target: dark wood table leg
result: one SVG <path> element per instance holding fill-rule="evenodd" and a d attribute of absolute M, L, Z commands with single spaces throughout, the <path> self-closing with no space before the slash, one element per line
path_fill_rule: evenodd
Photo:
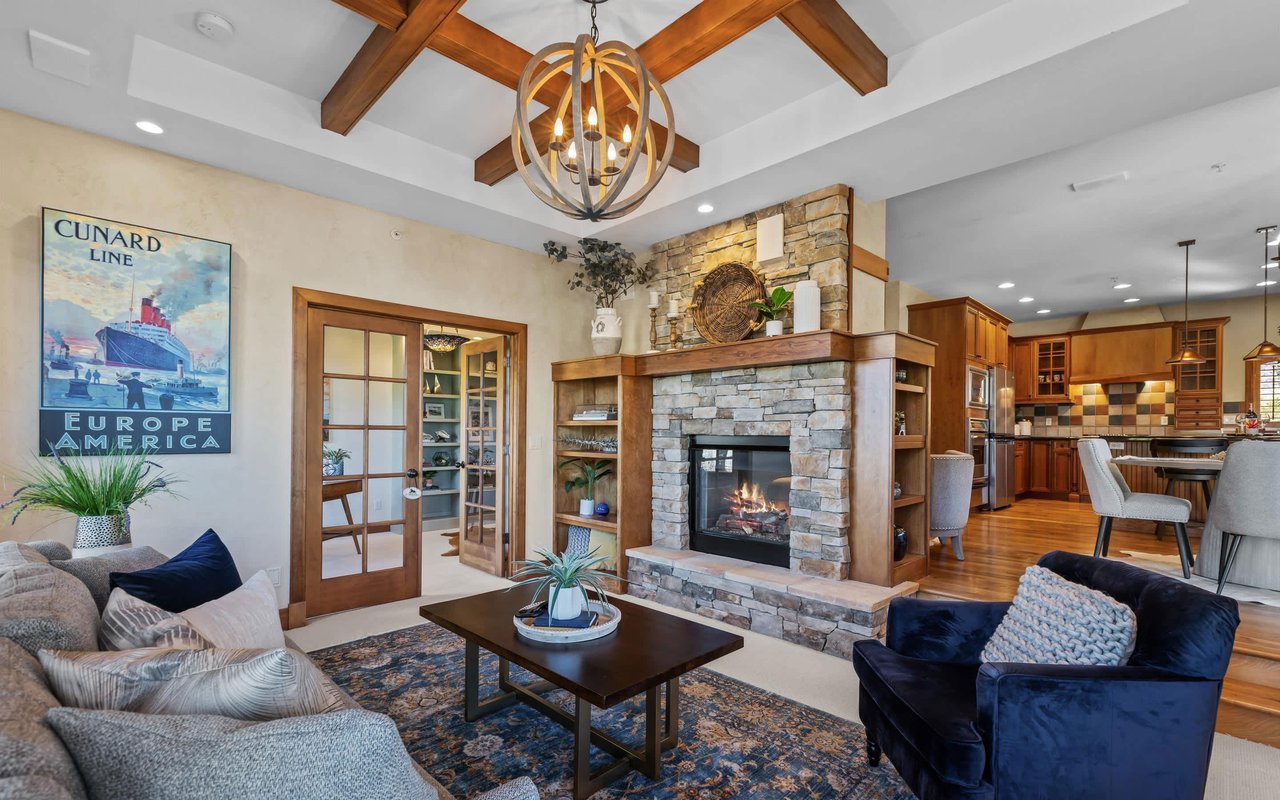
<path fill-rule="evenodd" d="M 465 641 L 464 692 L 464 714 L 466 721 L 473 722 L 487 715 L 511 706 L 520 701 L 520 695 L 510 691 L 501 684 L 506 684 L 509 671 L 509 666 L 505 659 L 499 659 L 499 673 L 500 693 L 483 700 L 480 699 L 479 654 L 479 644 L 471 640 Z"/>
<path fill-rule="evenodd" d="M 673 748 L 678 745 L 679 725 L 679 676 L 667 682 L 666 687 L 667 699 L 666 722 L 664 735 L 661 744 L 661 750 L 665 751 Z"/>
<path fill-rule="evenodd" d="M 635 759 L 633 755 L 625 753 L 599 772 L 592 774 L 590 762 L 590 752 L 593 739 L 599 741 L 603 735 L 591 728 L 591 704 L 580 698 L 575 698 L 575 710 L 573 723 L 574 743 L 573 771 L 574 775 L 574 800 L 585 800 L 597 792 L 623 777 L 633 768 Z"/>

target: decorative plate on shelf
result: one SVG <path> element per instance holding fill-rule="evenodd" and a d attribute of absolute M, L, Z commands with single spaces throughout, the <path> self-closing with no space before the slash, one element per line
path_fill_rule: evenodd
<path fill-rule="evenodd" d="M 594 625 L 587 628 L 563 628 L 534 626 L 532 619 L 513 617 L 516 630 L 520 636 L 535 641 L 553 644 L 584 642 L 604 637 L 617 629 L 621 618 L 620 608 L 591 599 L 588 607 L 598 615 Z"/>
<path fill-rule="evenodd" d="M 718 266 L 695 284 L 690 307 L 695 328 L 707 342 L 716 344 L 741 341 L 762 325 L 764 320 L 758 311 L 751 307 L 752 303 L 763 301 L 766 297 L 764 282 L 756 272 L 743 264 L 732 262 Z"/>

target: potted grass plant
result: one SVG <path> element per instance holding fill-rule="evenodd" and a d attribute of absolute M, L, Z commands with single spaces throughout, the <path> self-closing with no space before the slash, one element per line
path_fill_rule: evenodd
<path fill-rule="evenodd" d="M 0 505 L 0 509 L 12 508 L 11 525 L 27 510 L 48 510 L 64 512 L 76 516 L 76 533 L 74 547 L 78 551 L 131 544 L 129 509 L 161 494 L 174 494 L 172 487 L 178 480 L 163 471 L 162 465 L 148 459 L 142 452 L 113 451 L 101 456 L 82 456 L 53 454 L 51 458 L 40 458 L 28 469 L 17 476 L 19 486 L 12 499 Z"/>
<path fill-rule="evenodd" d="M 781 318 L 794 296 L 793 292 L 784 287 L 775 287 L 772 293 L 762 301 L 751 303 L 751 307 L 760 313 L 766 320 L 765 330 L 766 336 L 776 336 L 784 334 L 784 322 Z"/>
<path fill-rule="evenodd" d="M 565 494 L 571 494 L 576 489 L 582 490 L 579 501 L 579 516 L 592 517 L 595 512 L 595 486 L 599 480 L 613 473 L 613 461 L 605 459 L 590 461 L 580 458 L 570 458 L 560 463 L 559 468 L 563 470 L 569 467 L 576 469 L 578 474 L 564 481 Z"/>
<path fill-rule="evenodd" d="M 619 353 L 622 341 L 622 320 L 614 308 L 616 302 L 634 288 L 648 285 L 657 275 L 654 261 L 639 266 L 633 253 L 618 243 L 592 238 L 578 239 L 578 250 L 570 250 L 568 246 L 552 241 L 544 242 L 544 251 L 556 264 L 573 258 L 579 266 L 567 283 L 571 289 L 584 289 L 595 296 L 597 310 L 591 326 L 591 341 L 595 355 L 609 355 Z"/>
<path fill-rule="evenodd" d="M 589 590 L 594 591 L 600 603 L 607 606 L 608 602 L 600 582 L 605 579 L 615 579 L 613 575 L 594 569 L 607 560 L 605 556 L 598 556 L 598 548 L 587 552 L 567 552 L 559 555 L 540 549 L 535 552 L 544 560 L 522 560 L 515 563 L 521 568 L 511 577 L 516 583 L 507 590 L 520 586 L 537 584 L 531 603 L 537 603 L 544 592 L 548 592 L 549 618 L 556 620 L 574 619 L 590 606 Z"/>

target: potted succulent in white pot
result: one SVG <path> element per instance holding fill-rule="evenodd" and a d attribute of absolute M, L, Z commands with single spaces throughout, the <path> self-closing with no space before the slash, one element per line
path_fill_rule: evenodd
<path fill-rule="evenodd" d="M 561 470 L 571 467 L 577 470 L 578 474 L 564 481 L 565 494 L 572 494 L 575 489 L 581 489 L 579 503 L 579 516 L 590 517 L 595 514 L 595 485 L 600 479 L 613 474 L 613 461 L 605 459 L 590 461 L 579 458 L 572 458 L 561 462 L 559 466 Z"/>
<path fill-rule="evenodd" d="M 0 505 L 0 509 L 14 508 L 11 524 L 28 509 L 61 511 L 76 516 L 76 534 L 73 547 L 75 555 L 85 555 L 86 551 L 125 546 L 131 543 L 129 508 L 161 494 L 174 494 L 171 487 L 179 480 L 161 471 L 161 465 L 148 459 L 143 453 L 113 451 L 101 456 L 79 456 L 54 454 L 48 459 L 37 459 L 35 465 L 17 477 L 19 485 L 12 499 Z"/>
<path fill-rule="evenodd" d="M 567 282 L 571 289 L 584 289 L 596 296 L 596 314 L 591 326 L 592 347 L 595 355 L 611 355 L 619 352 L 622 340 L 622 321 L 614 307 L 615 303 L 634 288 L 648 285 L 657 274 L 653 261 L 638 266 L 634 254 L 620 244 L 592 238 L 578 239 L 578 251 L 570 251 L 567 246 L 551 241 L 544 242 L 544 250 L 551 259 L 558 263 L 572 258 L 578 262 L 578 268 Z"/>
<path fill-rule="evenodd" d="M 544 592 L 548 592 L 548 608 L 550 618 L 556 620 L 574 619 L 589 607 L 588 589 L 594 591 L 600 603 L 608 607 L 607 597 L 600 584 L 603 579 L 617 579 L 613 575 L 594 569 L 608 559 L 597 554 L 598 549 L 589 552 L 554 554 L 542 549 L 535 551 L 544 561 L 523 560 L 515 562 L 520 568 L 511 578 L 516 582 L 509 590 L 523 585 L 537 584 L 531 603 L 536 603 Z"/>
<path fill-rule="evenodd" d="M 775 287 L 772 293 L 762 301 L 751 303 L 751 307 L 759 312 L 766 320 L 765 330 L 766 336 L 775 336 L 782 335 L 785 331 L 784 322 L 781 318 L 795 293 L 783 287 Z"/>

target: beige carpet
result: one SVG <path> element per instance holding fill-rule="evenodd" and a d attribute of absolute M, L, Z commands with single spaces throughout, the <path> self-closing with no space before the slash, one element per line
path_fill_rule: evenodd
<path fill-rule="evenodd" d="M 1183 577 L 1180 558 L 1176 555 L 1147 553 L 1139 551 L 1122 550 L 1121 553 L 1127 557 L 1116 560 L 1182 580 L 1188 580 Z M 1228 582 L 1224 588 L 1223 594 L 1231 597 L 1242 603 L 1248 602 L 1280 607 L 1280 592 L 1262 588 L 1257 588 Z M 1193 574 L 1189 582 L 1193 585 L 1211 592 L 1216 591 L 1217 584 L 1216 580 Z"/>
<path fill-rule="evenodd" d="M 851 663 L 770 637 L 738 629 L 651 603 L 646 604 L 744 635 L 745 648 L 715 662 L 708 668 L 777 694 L 851 720 L 857 720 L 857 681 Z M 312 621 L 307 627 L 288 632 L 303 649 L 311 650 L 422 623 L 416 610 L 421 604 L 506 587 L 509 583 L 440 556 L 447 545 L 435 535 L 424 539 L 423 598 L 342 613 Z M 1224 735 L 1217 735 L 1206 797 L 1210 800 L 1258 800 L 1276 796 L 1276 787 L 1280 785 L 1280 750 Z"/>

